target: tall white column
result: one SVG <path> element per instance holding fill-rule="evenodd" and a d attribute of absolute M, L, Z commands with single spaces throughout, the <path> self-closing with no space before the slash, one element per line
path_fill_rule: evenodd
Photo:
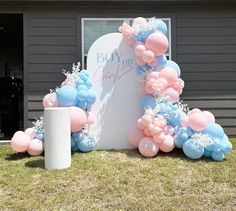
<path fill-rule="evenodd" d="M 71 166 L 71 139 L 70 132 L 71 134 L 70 127 L 70 115 L 69 108 L 63 107 L 54 107 L 52 108 L 45 108 L 44 111 L 44 119 L 45 139 L 44 137 L 45 143 L 45 168 L 48 169 L 60 169 L 67 168 Z"/>

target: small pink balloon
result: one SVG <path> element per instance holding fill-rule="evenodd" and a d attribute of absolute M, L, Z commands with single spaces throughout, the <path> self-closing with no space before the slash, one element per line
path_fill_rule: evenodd
<path fill-rule="evenodd" d="M 186 127 L 188 127 L 189 124 L 188 123 L 189 118 L 190 117 L 187 116 L 183 117 L 180 121 L 181 126 Z"/>
<path fill-rule="evenodd" d="M 203 113 L 194 113 L 190 115 L 189 118 L 188 123 L 191 128 L 196 131 L 200 131 L 204 130 L 207 126 L 208 124 L 207 120 L 204 115 L 201 114 Z"/>
<path fill-rule="evenodd" d="M 155 57 L 151 62 L 148 62 L 148 65 L 152 67 L 155 67 L 157 65 L 157 61 Z"/>
<path fill-rule="evenodd" d="M 91 112 L 86 112 L 87 120 L 87 124 L 93 124 L 95 121 L 95 115 Z"/>
<path fill-rule="evenodd" d="M 207 120 L 208 124 L 211 123 L 215 123 L 215 118 L 213 114 L 211 112 L 207 111 L 203 111 L 202 114 L 203 115 L 204 115 Z"/>
<path fill-rule="evenodd" d="M 164 96 L 168 99 L 166 100 L 172 103 L 174 103 L 178 101 L 179 99 L 179 95 L 177 91 L 172 88 L 168 88 L 168 90 L 167 88 L 164 94 Z"/>
<path fill-rule="evenodd" d="M 145 113 L 141 119 L 142 119 L 142 124 L 145 126 L 149 125 L 152 121 L 152 117 L 150 115 L 146 114 Z"/>
<path fill-rule="evenodd" d="M 56 93 L 50 93 L 46 95 L 45 96 L 43 99 L 43 104 L 44 108 L 57 107 L 58 107 L 58 103 Z"/>
<path fill-rule="evenodd" d="M 132 27 L 137 27 L 146 25 L 147 23 L 146 19 L 142 17 L 138 17 L 134 19 L 132 23 Z"/>
<path fill-rule="evenodd" d="M 144 128 L 144 134 L 147 136 L 152 136 L 151 132 L 149 128 Z"/>
<path fill-rule="evenodd" d="M 136 124 L 137 128 L 142 129 L 146 128 L 145 127 L 142 122 L 141 118 L 137 120 L 137 126 Z"/>
<path fill-rule="evenodd" d="M 174 141 L 172 136 L 168 135 L 166 135 L 165 138 L 165 140 L 161 143 L 159 145 L 161 151 L 165 152 L 169 152 L 173 150 L 175 146 Z"/>
<path fill-rule="evenodd" d="M 157 155 L 158 151 L 159 151 L 159 147 L 158 146 L 154 141 L 152 138 L 148 137 L 145 137 L 140 141 L 139 146 L 139 150 L 141 154 L 145 157 L 152 157 L 156 155 Z"/>
<path fill-rule="evenodd" d="M 19 152 L 26 152 L 30 144 L 30 138 L 27 134 L 22 131 L 17 131 L 19 132 L 16 132 L 11 140 L 11 146 L 14 151 Z"/>
<path fill-rule="evenodd" d="M 87 122 L 87 117 L 85 111 L 80 108 L 72 106 L 71 108 L 70 106 L 70 116 L 71 120 L 70 118 L 71 126 L 71 132 L 77 132 L 81 130 L 85 125 Z"/>
<path fill-rule="evenodd" d="M 145 61 L 147 63 L 152 62 L 155 58 L 155 56 L 153 52 L 149 50 L 147 50 L 143 52 L 142 57 L 143 61 Z"/>
<path fill-rule="evenodd" d="M 143 57 L 140 57 L 136 56 L 136 63 L 141 66 L 143 66 L 145 63 L 142 58 Z"/>
<path fill-rule="evenodd" d="M 143 43 L 142 45 L 141 43 L 137 45 L 136 45 L 135 49 L 133 50 L 135 50 L 135 54 L 140 57 L 142 57 L 142 56 L 146 49 Z"/>
<path fill-rule="evenodd" d="M 25 131 L 25 133 L 29 136 L 31 140 L 35 138 L 36 134 L 36 132 L 34 128 L 27 128 Z"/>
<path fill-rule="evenodd" d="M 169 86 L 174 84 L 178 78 L 177 72 L 172 68 L 170 67 L 164 67 L 160 72 L 160 78 L 165 78 L 168 82 L 168 84 Z"/>
<path fill-rule="evenodd" d="M 194 108 L 190 111 L 189 111 L 187 115 L 189 116 L 195 113 L 201 113 L 202 111 L 201 110 L 197 108 Z"/>
<path fill-rule="evenodd" d="M 169 45 L 168 40 L 166 36 L 160 32 L 157 32 L 150 34 L 147 38 L 145 42 L 145 46 L 147 50 L 152 50 L 155 55 L 156 56 L 160 56 L 164 54 L 167 50 Z"/>
<path fill-rule="evenodd" d="M 44 152 L 43 142 L 37 139 L 34 139 L 30 141 L 30 143 L 29 147 L 27 151 L 30 155 L 34 156 L 38 156 L 38 155 L 42 154 L 43 150 Z"/>
<path fill-rule="evenodd" d="M 163 132 L 161 133 L 160 134 L 153 137 L 154 141 L 159 144 L 160 143 L 161 143 L 165 140 L 165 136 L 166 136 Z"/>
<path fill-rule="evenodd" d="M 141 130 L 136 127 L 132 127 L 132 129 L 131 127 L 128 133 L 128 140 L 131 145 L 136 148 L 138 148 L 139 143 L 141 140 L 141 139 L 145 137 L 145 135 L 142 130 Z"/>
<path fill-rule="evenodd" d="M 75 87 L 76 87 L 75 80 L 75 79 L 71 77 L 72 78 L 67 78 L 62 82 L 61 86 L 64 86 L 69 85 Z"/>
<path fill-rule="evenodd" d="M 159 78 L 157 81 L 158 84 L 161 89 L 161 90 L 165 90 L 167 88 L 168 84 L 167 80 L 164 78 Z"/>
<path fill-rule="evenodd" d="M 160 78 L 159 77 L 159 72 L 156 72 L 155 71 L 151 72 L 151 73 L 147 75 L 147 80 L 156 79 Z"/>

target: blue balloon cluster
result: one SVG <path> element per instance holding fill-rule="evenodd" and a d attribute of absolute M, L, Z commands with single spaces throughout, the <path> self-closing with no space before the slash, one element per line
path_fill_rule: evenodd
<path fill-rule="evenodd" d="M 91 137 L 87 135 L 80 132 L 75 132 L 77 133 L 72 133 L 71 138 L 71 148 L 73 152 L 81 151 L 82 152 L 89 152 L 95 149 L 96 141 Z"/>
<path fill-rule="evenodd" d="M 222 127 L 216 123 L 210 123 L 206 129 L 201 133 L 197 132 L 194 131 L 189 128 L 183 127 L 178 128 L 176 132 L 175 133 L 175 143 L 178 147 L 183 148 L 184 154 L 188 157 L 192 159 L 198 159 L 202 157 L 202 156 L 206 157 L 210 157 L 214 160 L 219 161 L 223 160 L 225 156 L 225 153 L 230 152 L 232 149 L 232 145 L 224 131 Z"/>
<path fill-rule="evenodd" d="M 81 70 L 78 74 L 78 78 L 75 83 L 76 83 L 76 87 L 70 85 L 62 86 L 57 92 L 57 98 L 59 106 L 66 107 L 73 106 L 77 106 L 85 110 L 90 108 L 93 103 L 94 103 L 96 99 L 96 94 L 92 91 L 91 86 L 92 88 L 92 83 L 89 77 L 89 74 L 87 70 Z"/>
<path fill-rule="evenodd" d="M 37 130 L 36 128 L 36 133 L 35 138 L 38 139 L 42 141 L 44 141 L 44 131 L 42 130 Z"/>

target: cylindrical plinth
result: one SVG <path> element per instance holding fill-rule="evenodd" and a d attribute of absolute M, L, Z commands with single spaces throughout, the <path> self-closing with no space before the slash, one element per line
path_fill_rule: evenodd
<path fill-rule="evenodd" d="M 45 137 L 45 168 L 48 169 L 61 169 L 66 168 L 71 166 L 71 152 L 70 119 L 70 115 L 69 108 L 61 107 L 55 107 L 53 108 L 45 108 L 44 111 L 44 121 Z"/>

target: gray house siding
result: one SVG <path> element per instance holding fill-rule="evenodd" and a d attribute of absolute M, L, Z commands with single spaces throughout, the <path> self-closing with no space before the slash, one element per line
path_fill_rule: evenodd
<path fill-rule="evenodd" d="M 185 87 L 182 99 L 193 108 L 198 107 L 205 110 L 210 110 L 215 114 L 217 121 L 224 127 L 227 134 L 231 136 L 236 136 L 236 22 L 236 5 L 216 5 L 203 3 L 179 4 L 168 4 L 164 3 L 160 4 L 156 3 L 150 4 L 141 4 L 125 6 L 126 3 L 116 3 L 116 6 L 105 3 L 102 5 L 94 5 L 46 6 L 39 6 L 30 5 L 26 7 L 20 6 L 25 16 L 25 49 L 25 66 L 26 76 L 25 80 L 26 92 L 26 102 L 25 106 L 27 110 L 25 113 L 29 126 L 32 120 L 42 114 L 43 109 L 41 101 L 44 95 L 52 88 L 56 87 L 63 80 L 62 69 L 70 69 L 72 63 L 81 60 L 80 33 L 80 18 L 84 15 L 87 17 L 105 17 L 110 16 L 119 17 L 125 17 L 137 16 L 141 14 L 154 14 L 162 16 L 171 14 L 173 23 L 172 27 L 172 51 L 173 59 L 177 61 L 180 65 L 182 70 L 182 77 L 185 81 Z"/>

